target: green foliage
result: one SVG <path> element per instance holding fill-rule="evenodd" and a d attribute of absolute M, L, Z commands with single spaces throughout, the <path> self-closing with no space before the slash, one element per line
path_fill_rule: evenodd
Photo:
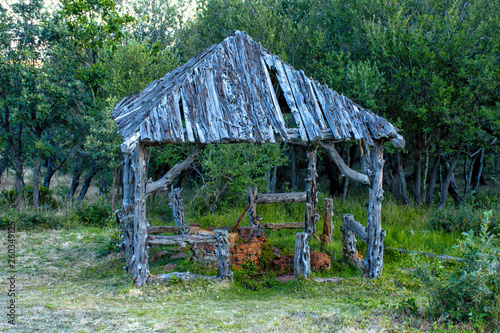
<path fill-rule="evenodd" d="M 207 211 L 213 214 L 220 206 L 235 205 L 242 205 L 246 200 L 246 187 L 253 186 L 257 186 L 260 193 L 266 192 L 266 182 L 271 168 L 275 166 L 281 166 L 287 161 L 283 154 L 283 147 L 275 144 L 264 144 L 260 145 L 250 144 L 236 144 L 234 145 L 210 145 L 204 150 L 200 159 L 203 172 L 203 181 L 198 191 L 195 204 L 199 206 L 199 212 Z"/>
<path fill-rule="evenodd" d="M 429 216 L 428 223 L 428 227 L 434 230 L 441 230 L 448 233 L 452 232 L 459 233 L 467 232 L 471 230 L 476 233 L 480 232 L 483 219 L 480 209 L 473 204 L 466 202 L 455 208 L 449 208 L 438 210 L 434 210 Z M 493 233 L 498 233 L 500 230 L 500 222 L 498 214 L 498 208 L 496 207 L 494 215 L 492 209 L 492 215 L 490 219 L 490 224 L 489 229 Z"/>
<path fill-rule="evenodd" d="M 64 217 L 56 214 L 52 211 L 30 210 L 26 209 L 21 211 L 13 209 L 9 209 L 0 211 L 0 229 L 5 229 L 14 222 L 16 230 L 21 231 L 27 230 L 50 229 L 59 229 L 63 227 Z"/>
<path fill-rule="evenodd" d="M 121 241 L 119 234 L 115 232 L 109 236 L 104 236 L 100 237 L 97 241 L 98 245 L 96 251 L 97 258 L 101 258 L 108 255 L 108 254 L 120 252 L 119 251 L 118 245 Z"/>
<path fill-rule="evenodd" d="M 78 204 L 75 209 L 74 214 L 77 220 L 84 225 L 87 226 L 103 227 L 113 223 L 113 213 L 109 205 L 101 198 L 101 199 L 93 203 L 88 203 L 84 201 Z"/>
<path fill-rule="evenodd" d="M 471 231 L 463 233 L 464 239 L 459 241 L 459 247 L 465 260 L 453 267 L 446 267 L 441 263 L 418 263 L 418 268 L 415 273 L 429 291 L 431 310 L 434 315 L 439 316 L 444 314 L 452 320 L 461 321 L 469 321 L 499 329 L 500 325 L 500 243 L 498 238 L 491 234 L 488 230 L 491 211 L 484 213 L 485 217 L 480 232 L 477 236 Z"/>
<path fill-rule="evenodd" d="M 43 186 L 39 186 L 39 204 L 41 208 L 51 209 L 55 209 L 59 207 L 60 203 L 56 199 L 54 195 L 53 191 Z M 6 207 L 15 208 L 16 204 L 17 193 L 14 187 L 13 189 L 7 190 L 1 190 L 0 195 L 1 199 L 0 200 Z M 33 185 L 28 185 L 25 190 L 27 195 L 28 203 L 33 204 Z"/>

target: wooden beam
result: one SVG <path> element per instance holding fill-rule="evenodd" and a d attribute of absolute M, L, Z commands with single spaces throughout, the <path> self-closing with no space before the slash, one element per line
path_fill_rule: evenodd
<path fill-rule="evenodd" d="M 261 229 L 280 230 L 287 229 L 304 229 L 305 227 L 305 223 L 303 222 L 290 222 L 288 223 L 262 223 L 258 225 L 258 228 Z"/>
<path fill-rule="evenodd" d="M 230 255 L 229 248 L 230 246 L 228 238 L 228 230 L 215 230 L 216 246 L 216 256 L 217 260 L 218 272 L 217 277 L 222 280 L 233 280 L 233 273 L 230 269 Z"/>
<path fill-rule="evenodd" d="M 359 222 L 355 221 L 353 215 L 349 214 L 344 214 L 342 217 L 343 223 L 342 227 L 342 231 L 346 230 L 350 230 L 354 232 L 360 239 L 366 243 L 368 242 L 366 227 L 362 226 Z"/>
<path fill-rule="evenodd" d="M 286 203 L 293 202 L 306 202 L 306 196 L 307 198 L 306 192 L 296 192 L 294 193 L 286 193 L 264 194 L 258 194 L 255 200 L 255 203 L 260 204 Z"/>
<path fill-rule="evenodd" d="M 384 198 L 383 193 L 383 173 L 384 161 L 383 157 L 384 143 L 382 140 L 374 140 L 374 144 L 373 148 L 368 150 L 363 157 L 365 160 L 365 165 L 368 167 L 370 176 L 369 201 L 367 207 L 367 248 L 365 259 L 365 273 L 368 278 L 376 278 L 381 276 L 383 267 L 383 252 L 384 248 L 383 243 L 385 236 L 385 232 L 381 227 L 381 214 L 382 202 Z"/>
<path fill-rule="evenodd" d="M 181 245 L 186 243 L 190 244 L 201 243 L 215 243 L 216 241 L 215 236 L 209 236 L 187 235 L 181 235 L 163 236 L 148 236 L 147 241 L 148 245 Z"/>
<path fill-rule="evenodd" d="M 132 266 L 132 274 L 135 285 L 140 287 L 147 283 L 149 273 L 148 252 L 146 248 L 147 230 L 148 223 L 146 217 L 146 164 L 147 156 L 146 147 L 143 145 L 139 145 L 135 151 L 131 169 L 134 171 L 135 176 L 134 199 L 134 243 L 133 241 L 134 252 Z"/>
<path fill-rule="evenodd" d="M 198 144 L 191 153 L 184 161 L 177 164 L 173 167 L 160 179 L 154 182 L 148 182 L 145 193 L 146 193 L 146 197 L 158 191 L 164 190 L 168 189 L 172 182 L 181 172 L 189 167 L 194 161 L 203 149 L 205 145 L 201 144 Z"/>
<path fill-rule="evenodd" d="M 330 156 L 337 166 L 343 175 L 352 180 L 365 185 L 370 185 L 370 180 L 368 176 L 362 173 L 356 171 L 347 166 L 341 157 L 338 153 L 333 143 L 327 143 L 321 142 L 320 145 L 327 150 Z"/>
<path fill-rule="evenodd" d="M 323 247 L 327 244 L 331 244 L 332 240 L 333 230 L 333 225 L 332 221 L 333 215 L 333 199 L 329 198 L 325 198 L 324 201 L 323 227 L 323 233 L 321 237 L 320 236 L 321 244 Z"/>
<path fill-rule="evenodd" d="M 307 188 L 306 193 L 305 225 L 305 231 L 311 236 L 315 235 L 317 221 L 319 220 L 319 215 L 317 212 L 317 205 L 318 201 L 317 192 L 317 152 L 316 145 L 310 145 L 308 148 L 308 161 L 309 165 L 308 170 L 308 176 L 306 179 Z"/>
<path fill-rule="evenodd" d="M 176 226 L 151 226 L 153 227 L 148 227 L 148 235 L 151 235 L 163 233 L 177 233 L 179 232 L 179 228 Z"/>
<path fill-rule="evenodd" d="M 344 214 L 342 217 L 343 222 L 342 229 L 342 254 L 344 258 L 356 267 L 362 270 L 364 266 L 362 260 L 356 256 L 356 245 L 357 241 L 355 235 L 354 228 L 356 223 L 358 224 L 350 214 Z"/>
<path fill-rule="evenodd" d="M 118 214 L 119 220 L 120 220 L 123 232 L 123 239 L 119 246 L 125 256 L 126 262 L 126 268 L 127 272 L 131 273 L 132 267 L 132 260 L 134 253 L 134 211 L 135 207 L 134 202 L 134 191 L 135 175 L 132 169 L 132 162 L 135 158 L 135 154 L 129 155 L 126 154 L 124 159 L 123 174 L 123 187 L 124 195 L 122 208 Z"/>

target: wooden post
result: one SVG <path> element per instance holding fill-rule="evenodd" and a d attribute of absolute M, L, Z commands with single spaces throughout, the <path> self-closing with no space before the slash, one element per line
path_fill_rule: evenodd
<path fill-rule="evenodd" d="M 189 235 L 190 229 L 187 225 L 184 212 L 183 201 L 180 196 L 181 192 L 182 192 L 182 188 L 174 188 L 173 185 L 169 194 L 169 199 L 170 201 L 169 206 L 172 208 L 174 220 L 176 224 L 179 229 L 179 234 L 184 235 Z"/>
<path fill-rule="evenodd" d="M 132 169 L 132 162 L 135 158 L 135 151 L 132 155 L 126 154 L 124 159 L 123 186 L 124 195 L 123 196 L 123 205 L 121 209 L 118 213 L 118 217 L 123 231 L 123 238 L 119 246 L 125 257 L 126 261 L 126 268 L 127 272 L 131 273 L 132 265 L 132 260 L 134 252 L 134 208 L 135 210 L 134 201 L 134 177 L 135 175 Z"/>
<path fill-rule="evenodd" d="M 306 179 L 307 188 L 306 192 L 306 196 L 305 225 L 305 230 L 310 236 L 314 235 L 316 228 L 317 221 L 319 220 L 319 216 L 317 212 L 317 205 L 318 201 L 317 194 L 317 175 L 316 171 L 317 161 L 317 147 L 314 145 L 310 145 L 308 148 L 308 160 L 309 164 L 308 171 L 308 176 Z"/>
<path fill-rule="evenodd" d="M 258 190 L 257 187 L 249 187 L 248 189 L 247 187 L 248 198 L 248 202 L 250 205 L 250 207 L 248 211 L 249 219 L 249 227 L 254 228 L 258 226 L 260 220 L 256 212 L 256 198 L 258 194 Z"/>
<path fill-rule="evenodd" d="M 310 270 L 310 248 L 308 244 L 308 232 L 301 232 L 296 234 L 295 248 L 294 265 L 294 273 L 296 279 L 300 279 L 304 278 L 309 279 L 311 271 Z"/>
<path fill-rule="evenodd" d="M 134 158 L 132 162 L 132 169 L 135 175 L 134 201 L 135 205 L 134 212 L 134 252 L 132 266 L 132 274 L 134 282 L 136 286 L 142 286 L 147 283 L 149 272 L 148 254 L 146 246 L 148 223 L 146 219 L 146 182 L 147 178 L 146 171 L 146 164 L 147 156 L 146 147 L 142 144 L 137 146 Z"/>
<path fill-rule="evenodd" d="M 230 258 L 228 234 L 228 230 L 215 230 L 216 244 L 216 256 L 218 263 L 218 272 L 217 277 L 223 280 L 233 280 L 233 272 L 230 271 Z"/>
<path fill-rule="evenodd" d="M 348 214 L 344 214 L 342 217 L 343 224 L 342 225 L 342 256 L 352 264 L 360 269 L 364 267 L 361 259 L 356 256 L 356 242 L 355 224 L 357 223 L 352 215 Z M 362 229 L 358 222 L 358 229 Z"/>
<path fill-rule="evenodd" d="M 332 240 L 333 230 L 333 225 L 332 221 L 333 213 L 333 199 L 329 198 L 325 198 L 324 201 L 323 227 L 323 233 L 321 237 L 320 236 L 321 241 L 321 245 L 324 246 L 327 244 L 331 244 Z"/>
<path fill-rule="evenodd" d="M 367 168 L 369 169 L 368 174 L 370 178 L 369 199 L 367 210 L 367 250 L 365 260 L 365 268 L 366 276 L 370 278 L 376 278 L 381 276 L 383 267 L 383 243 L 385 236 L 385 232 L 381 227 L 381 210 L 384 190 L 382 189 L 384 160 L 383 158 L 384 142 L 381 140 L 374 140 L 374 148 L 366 151 L 364 157 Z"/>

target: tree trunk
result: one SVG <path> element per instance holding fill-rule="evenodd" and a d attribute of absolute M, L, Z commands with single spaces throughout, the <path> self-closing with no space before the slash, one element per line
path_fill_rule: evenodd
<path fill-rule="evenodd" d="M 83 200 L 90 186 L 91 182 L 93 178 L 97 172 L 98 171 L 95 165 L 94 163 L 89 174 L 84 181 L 82 188 L 77 199 L 79 201 Z"/>
<path fill-rule="evenodd" d="M 454 174 L 454 170 L 459 158 L 461 151 L 460 147 L 455 154 L 451 163 L 448 168 L 447 173 L 443 182 L 442 188 L 441 191 L 440 200 L 438 204 L 438 209 L 442 209 L 445 205 L 447 197 L 447 195 L 450 183 Z"/>
<path fill-rule="evenodd" d="M 113 170 L 112 176 L 113 176 L 111 192 L 111 209 L 114 213 L 115 209 L 115 206 L 116 192 L 115 190 L 116 186 L 117 172 L 118 174 L 117 170 Z"/>
<path fill-rule="evenodd" d="M 409 201 L 406 182 L 406 179 L 399 151 L 396 150 L 395 154 L 396 156 L 397 172 L 399 183 L 400 201 L 401 199 L 402 204 L 406 205 L 407 206 L 409 205 Z"/>
<path fill-rule="evenodd" d="M 8 163 L 8 159 L 7 152 L 4 151 L 4 152 L 0 161 L 0 183 L 1 185 L 2 176 L 6 169 L 7 169 Z"/>
<path fill-rule="evenodd" d="M 480 180 L 483 168 L 484 158 L 484 148 L 482 148 L 478 153 L 478 154 L 474 160 L 471 164 L 471 172 L 470 174 L 471 188 L 473 195 L 477 197 L 478 192 L 479 188 Z"/>
<path fill-rule="evenodd" d="M 182 188 L 174 188 L 173 185 L 169 195 L 169 199 L 170 201 L 169 206 L 171 207 L 173 214 L 175 224 L 179 229 L 179 233 L 182 235 L 186 235 L 190 233 L 190 229 L 187 225 L 184 212 L 183 201 L 180 195 L 182 191 Z"/>
<path fill-rule="evenodd" d="M 107 200 L 106 184 L 102 169 L 99 169 L 98 172 L 99 193 L 100 196 L 105 196 Z"/>
<path fill-rule="evenodd" d="M 434 164 L 431 173 L 428 190 L 425 201 L 427 206 L 430 206 L 433 200 L 435 187 L 438 175 L 438 172 L 440 168 L 440 163 L 441 156 L 439 152 L 438 152 L 434 160 Z"/>
<path fill-rule="evenodd" d="M 416 153 L 418 154 L 416 158 L 414 169 L 414 205 L 418 207 L 421 203 L 421 172 L 422 174 L 421 165 L 421 156 L 419 151 Z"/>
<path fill-rule="evenodd" d="M 81 163 L 82 162 L 77 159 L 77 161 L 75 161 L 75 168 L 74 168 L 72 181 L 67 197 L 68 200 L 73 198 L 74 195 L 79 185 L 79 180 L 82 173 Z"/>
<path fill-rule="evenodd" d="M 39 208 L 40 199 L 39 192 L 39 178 L 41 166 L 41 157 L 37 157 L 35 167 L 33 171 L 33 206 L 35 209 Z"/>

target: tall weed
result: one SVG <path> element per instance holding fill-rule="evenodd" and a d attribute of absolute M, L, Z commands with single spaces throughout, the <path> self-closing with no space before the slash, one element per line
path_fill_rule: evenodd
<path fill-rule="evenodd" d="M 492 211 L 484 212 L 484 219 L 480 227 L 480 231 L 477 236 L 473 231 L 463 232 L 464 239 L 459 241 L 459 247 L 464 260 L 456 265 L 445 268 L 440 262 L 428 263 L 417 262 L 416 275 L 427 288 L 430 296 L 430 311 L 437 316 L 444 316 L 454 321 L 469 321 L 479 325 L 484 325 L 492 329 L 500 329 L 500 243 L 498 238 L 488 230 Z"/>

